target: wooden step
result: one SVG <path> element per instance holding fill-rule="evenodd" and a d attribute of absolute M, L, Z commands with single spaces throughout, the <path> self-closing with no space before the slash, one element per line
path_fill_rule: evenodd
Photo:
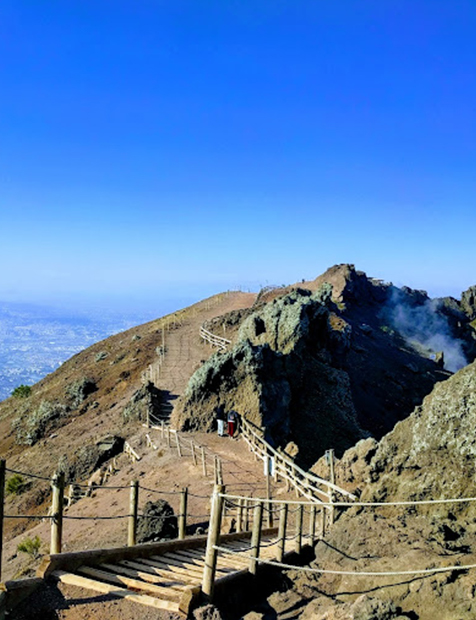
<path fill-rule="evenodd" d="M 81 575 L 116 585 L 123 586 L 158 596 L 167 600 L 179 601 L 180 595 L 177 591 L 170 589 L 172 588 L 163 587 L 136 579 L 108 572 L 97 568 L 83 566 L 77 569 L 77 573 Z"/>
<path fill-rule="evenodd" d="M 117 563 L 126 568 L 131 568 L 142 572 L 146 572 L 150 575 L 177 581 L 177 583 L 184 585 L 197 583 L 198 585 L 201 581 L 201 576 L 193 574 L 185 568 L 181 571 L 175 571 L 172 567 L 162 568 L 147 565 L 141 562 L 130 560 L 126 560 Z"/>
<path fill-rule="evenodd" d="M 104 569 L 118 575 L 140 580 L 166 588 L 170 588 L 174 590 L 182 591 L 184 586 L 188 584 L 184 581 L 179 581 L 172 576 L 167 578 L 142 570 L 135 569 L 131 567 L 126 567 L 119 564 L 108 564 L 104 563 L 97 568 Z"/>
<path fill-rule="evenodd" d="M 123 588 L 79 575 L 58 570 L 50 574 L 63 583 L 106 594 L 133 601 L 157 609 L 165 610 L 173 612 L 179 612 L 179 605 L 177 601 L 165 600 L 144 594 L 139 594 Z"/>

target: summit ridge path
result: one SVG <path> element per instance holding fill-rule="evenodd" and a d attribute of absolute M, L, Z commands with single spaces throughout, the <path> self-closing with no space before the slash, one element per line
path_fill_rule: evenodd
<path fill-rule="evenodd" d="M 232 311 L 248 308 L 252 305 L 256 298 L 256 293 L 228 292 L 200 302 L 192 306 L 175 320 L 172 314 L 169 318 L 169 326 L 165 334 L 165 354 L 161 364 L 158 359 L 152 366 L 152 374 L 155 384 L 165 395 L 163 406 L 165 417 L 170 417 L 176 399 L 182 395 L 191 376 L 204 360 L 208 358 L 215 350 L 200 338 L 199 331 L 202 324 L 206 321 L 218 316 Z"/>

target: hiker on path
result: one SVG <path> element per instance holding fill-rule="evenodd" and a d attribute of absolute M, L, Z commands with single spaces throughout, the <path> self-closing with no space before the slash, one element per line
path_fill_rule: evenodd
<path fill-rule="evenodd" d="M 223 405 L 219 405 L 216 411 L 217 428 L 218 434 L 222 438 L 225 434 L 225 416 L 224 407 Z"/>
<path fill-rule="evenodd" d="M 228 413 L 227 422 L 228 420 L 228 434 L 232 439 L 234 435 L 237 428 L 238 418 L 237 413 L 233 410 Z"/>

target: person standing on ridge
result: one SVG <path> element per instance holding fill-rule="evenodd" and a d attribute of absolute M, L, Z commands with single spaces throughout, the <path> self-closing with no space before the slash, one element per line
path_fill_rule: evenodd
<path fill-rule="evenodd" d="M 224 407 L 223 405 L 219 405 L 216 411 L 217 429 L 218 435 L 222 438 L 225 434 L 225 416 Z"/>
<path fill-rule="evenodd" d="M 232 438 L 234 437 L 235 431 L 237 427 L 237 416 L 236 412 L 232 410 L 228 414 L 227 418 L 228 424 L 228 435 Z"/>

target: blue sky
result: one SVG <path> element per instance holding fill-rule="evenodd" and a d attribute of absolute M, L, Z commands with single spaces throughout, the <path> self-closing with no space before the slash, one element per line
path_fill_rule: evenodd
<path fill-rule="evenodd" d="M 0 299 L 31 301 L 77 300 L 143 307 L 168 299 L 182 304 L 224 289 L 286 283 L 317 276 L 334 263 L 349 262 L 373 276 L 442 294 L 457 294 L 476 282 L 474 239 L 476 227 L 476 3 L 472 1 L 341 0 L 337 2 L 286 0 L 129 0 L 2 0 L 0 12 Z"/>

